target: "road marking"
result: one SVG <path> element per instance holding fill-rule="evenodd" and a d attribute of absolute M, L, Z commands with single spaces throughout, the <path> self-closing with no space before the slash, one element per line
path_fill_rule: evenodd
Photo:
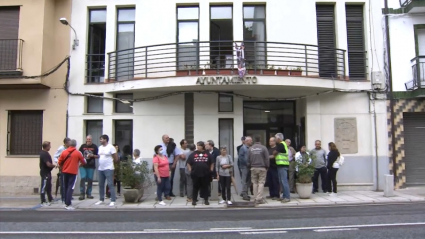
<path fill-rule="evenodd" d="M 359 228 L 343 228 L 339 229 L 325 229 L 313 230 L 316 232 L 326 232 L 341 231 L 346 231 L 355 230 L 359 230 Z"/>
<path fill-rule="evenodd" d="M 287 233 L 287 231 L 266 231 L 264 232 L 241 232 L 238 234 L 245 235 L 251 235 L 266 234 L 274 234 Z"/>
<path fill-rule="evenodd" d="M 23 234 L 49 235 L 62 234 L 66 234 L 70 235 L 77 234 L 104 235 L 113 234 L 179 234 L 208 233 L 214 233 L 237 232 L 234 229 L 212 230 L 195 230 L 175 229 L 171 231 L 164 230 L 158 229 L 146 229 L 151 231 L 56 231 L 58 232 L 50 231 L 0 231 L 0 235 Z M 237 231 L 238 232 L 265 232 L 286 231 L 309 230 L 332 229 L 362 228 L 384 227 L 407 226 L 412 226 L 425 225 L 425 222 L 418 222 L 414 223 L 398 223 L 359 225 L 333 226 L 311 227 L 285 228 L 254 229 L 241 229 Z"/>
<path fill-rule="evenodd" d="M 248 230 L 253 228 L 251 227 L 241 227 L 237 228 L 210 228 L 210 230 L 218 231 L 227 230 L 225 231 L 230 230 Z"/>
<path fill-rule="evenodd" d="M 165 231 L 181 231 L 185 229 L 145 229 L 143 231 L 149 232 L 153 232 L 160 231 L 158 232 Z"/>

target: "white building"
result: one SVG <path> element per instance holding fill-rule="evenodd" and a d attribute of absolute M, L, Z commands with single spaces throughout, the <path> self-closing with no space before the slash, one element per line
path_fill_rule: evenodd
<path fill-rule="evenodd" d="M 71 53 L 71 69 L 69 90 L 74 93 L 104 96 L 104 99 L 76 95 L 69 98 L 69 136 L 83 142 L 86 134 L 92 134 L 96 139 L 101 133 L 107 134 L 122 148 L 126 145 L 140 149 L 144 158 L 150 159 L 155 145 L 161 143 L 161 135 L 167 134 L 178 142 L 184 138 L 191 142 L 212 139 L 217 145 L 226 145 L 234 151 L 243 135 L 260 134 L 265 145 L 270 136 L 281 131 L 297 148 L 303 145 L 313 149 L 315 140 L 320 139 L 325 150 L 329 141 L 336 142 L 347 161 L 338 174 L 339 185 L 349 188 L 375 189 L 377 183 L 383 184 L 383 175 L 389 172 L 388 161 L 387 118 L 385 101 L 370 101 L 367 91 L 371 91 L 371 75 L 379 76 L 383 68 L 383 42 L 381 3 L 377 1 L 360 0 L 316 1 L 312 0 L 296 1 L 270 0 L 266 1 L 236 0 L 224 4 L 217 0 L 204 1 L 178 0 L 151 1 L 119 0 L 100 1 L 90 0 L 73 0 L 71 24 L 79 37 L 79 46 Z M 247 74 L 242 83 L 236 83 L 237 63 L 233 44 L 244 42 Z M 378 142 L 374 135 L 375 129 L 380 137 Z M 376 112 L 376 125 L 372 112 Z"/>
<path fill-rule="evenodd" d="M 425 157 L 422 151 L 425 140 L 425 30 L 425 1 L 413 0 L 388 0 L 388 13 L 384 8 L 383 13 L 388 16 L 389 28 L 389 36 L 391 63 L 391 69 L 387 66 L 387 72 L 391 71 L 392 79 L 392 87 L 394 91 L 394 96 L 393 107 L 389 101 L 388 108 L 388 112 L 389 124 L 394 118 L 394 142 L 389 141 L 390 152 L 394 151 L 396 152 L 392 158 L 390 167 L 395 173 L 395 186 L 400 188 L 425 185 Z"/>

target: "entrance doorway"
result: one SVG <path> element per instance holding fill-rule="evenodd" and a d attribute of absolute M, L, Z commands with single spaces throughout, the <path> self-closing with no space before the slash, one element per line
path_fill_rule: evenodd
<path fill-rule="evenodd" d="M 261 138 L 261 143 L 264 145 L 269 146 L 268 142 L 270 137 L 274 137 L 276 133 L 283 133 L 286 140 L 290 138 L 293 143 L 292 147 L 297 147 L 295 139 L 294 139 L 296 131 L 295 116 L 295 101 L 262 102 L 255 101 L 245 101 L 243 106 L 244 124 L 244 136 L 250 136 L 259 135 Z"/>
<path fill-rule="evenodd" d="M 225 68 L 232 68 L 233 62 L 233 10 L 232 6 L 210 6 L 210 11 L 210 68 L 224 69 Z"/>

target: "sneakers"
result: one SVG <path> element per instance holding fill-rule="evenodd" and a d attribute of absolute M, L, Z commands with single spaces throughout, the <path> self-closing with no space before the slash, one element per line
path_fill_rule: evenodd
<path fill-rule="evenodd" d="M 210 205 L 209 201 L 207 200 L 205 200 L 204 204 L 206 205 Z"/>
<path fill-rule="evenodd" d="M 159 202 L 158 204 L 162 206 L 166 206 L 166 203 L 163 201 Z"/>
<path fill-rule="evenodd" d="M 281 200 L 281 203 L 286 203 L 290 202 L 290 199 L 285 198 Z"/>
<path fill-rule="evenodd" d="M 75 208 L 70 205 L 69 206 L 65 206 L 65 209 L 68 210 L 75 210 Z"/>
<path fill-rule="evenodd" d="M 232 205 L 233 204 L 230 200 L 228 201 L 227 202 L 228 205 Z"/>
<path fill-rule="evenodd" d="M 114 207 L 115 206 L 115 202 L 110 202 L 109 207 Z"/>
<path fill-rule="evenodd" d="M 83 193 L 79 198 L 80 201 L 85 199 L 85 195 Z"/>
<path fill-rule="evenodd" d="M 166 199 L 167 200 L 172 200 L 170 196 L 165 197 Z"/>
<path fill-rule="evenodd" d="M 104 204 L 104 201 L 97 201 L 99 202 L 95 203 L 95 205 L 99 205 Z"/>
<path fill-rule="evenodd" d="M 337 197 L 337 193 L 333 193 L 333 192 L 328 195 L 332 197 Z"/>
<path fill-rule="evenodd" d="M 49 206 L 52 204 L 49 202 L 44 202 L 39 205 L 43 206 Z"/>
<path fill-rule="evenodd" d="M 227 201 L 223 200 L 222 200 L 218 203 L 221 204 L 223 204 Z"/>

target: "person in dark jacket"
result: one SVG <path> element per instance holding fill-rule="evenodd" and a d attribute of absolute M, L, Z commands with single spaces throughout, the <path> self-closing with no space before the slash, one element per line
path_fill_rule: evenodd
<path fill-rule="evenodd" d="M 189 170 L 193 183 L 193 188 L 192 205 L 196 206 L 199 191 L 200 191 L 200 195 L 204 200 L 205 205 L 209 205 L 209 200 L 208 202 L 209 194 L 208 190 L 211 180 L 211 176 L 214 166 L 213 162 L 212 157 L 205 148 L 205 143 L 200 140 L 197 144 L 197 150 L 192 153 L 188 158 L 187 162 L 188 168 L 188 172 Z"/>
<path fill-rule="evenodd" d="M 86 136 L 86 142 L 80 146 L 79 150 L 88 163 L 79 167 L 79 171 L 81 179 L 80 184 L 80 194 L 79 200 L 84 200 L 86 195 L 89 200 L 95 198 L 91 195 L 94 172 L 96 168 L 96 158 L 98 158 L 98 148 L 96 144 L 93 144 L 91 135 Z M 87 181 L 87 190 L 85 190 L 85 185 Z"/>
<path fill-rule="evenodd" d="M 329 152 L 327 158 L 328 179 L 328 181 L 327 179 L 328 185 L 327 187 L 329 192 L 333 192 L 329 195 L 331 196 L 337 196 L 337 184 L 336 177 L 338 169 L 339 168 L 333 168 L 334 164 L 340 156 L 339 150 L 338 150 L 336 145 L 332 142 L 328 143 L 329 148 Z"/>
<path fill-rule="evenodd" d="M 212 179 L 217 179 L 216 164 L 217 157 L 221 154 L 219 149 L 215 147 L 214 141 L 212 140 L 208 140 L 205 145 L 206 150 L 207 150 L 212 157 L 213 162 L 214 166 L 212 174 Z M 218 186 L 218 196 L 221 196 L 221 187 L 219 183 Z M 209 190 L 211 196 L 211 189 L 209 186 Z"/>

